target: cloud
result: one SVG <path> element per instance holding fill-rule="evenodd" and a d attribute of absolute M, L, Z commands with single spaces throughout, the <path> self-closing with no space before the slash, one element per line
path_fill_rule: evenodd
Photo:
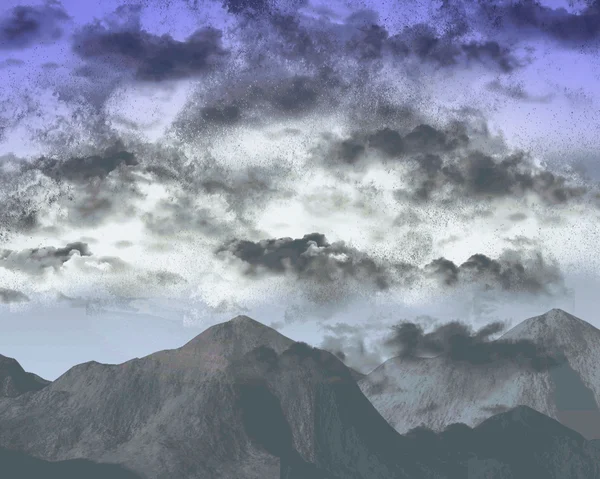
<path fill-rule="evenodd" d="M 10 289 L 4 288 L 0 288 L 0 303 L 6 304 L 24 302 L 29 302 L 30 298 L 22 292 Z"/>
<path fill-rule="evenodd" d="M 435 327 L 430 333 L 425 333 L 421 325 L 408 321 L 403 321 L 393 327 L 390 335 L 383 343 L 401 357 L 411 358 L 435 355 L 439 355 L 451 361 L 480 365 L 507 360 L 512 361 L 524 367 L 541 370 L 556 366 L 560 363 L 553 355 L 530 340 L 522 340 L 510 341 L 501 339 L 491 340 L 493 336 L 505 330 L 505 324 L 498 322 L 491 323 L 476 331 L 470 326 L 458 321 L 451 322 Z"/>
<path fill-rule="evenodd" d="M 598 46 L 596 42 L 600 37 L 600 10 L 597 2 L 593 2 L 578 12 L 570 12 L 563 8 L 555 8 L 544 5 L 540 2 L 526 0 L 517 2 L 506 2 L 502 4 L 494 2 L 480 4 L 483 14 L 490 20 L 493 30 L 506 30 L 514 33 L 518 36 L 522 36 L 534 34 L 547 36 L 556 40 L 565 45 L 579 48 L 584 45 L 590 45 Z"/>
<path fill-rule="evenodd" d="M 217 249 L 216 256 L 222 260 L 236 259 L 229 267 L 242 266 L 243 274 L 247 277 L 259 279 L 271 276 L 281 276 L 300 281 L 299 286 L 306 291 L 336 289 L 335 299 L 344 291 L 351 291 L 355 294 L 405 290 L 436 287 L 443 291 L 451 291 L 472 285 L 482 291 L 490 291 L 538 296 L 552 296 L 566 294 L 563 275 L 557 264 L 545 259 L 541 253 L 533 251 L 505 250 L 496 260 L 480 253 L 473 255 L 460 265 L 442 257 L 425 264 L 398 262 L 383 257 L 372 257 L 342 242 L 329 243 L 323 234 L 313 233 L 296 239 L 289 238 L 269 239 L 256 242 L 247 240 L 232 240 Z"/>
<path fill-rule="evenodd" d="M 224 7 L 232 14 L 237 15 L 243 14 L 251 17 L 260 14 L 264 13 L 270 10 L 270 6 L 268 0 L 224 0 L 223 3 Z"/>
<path fill-rule="evenodd" d="M 397 198 L 402 201 L 409 200 L 419 202 L 439 201 L 447 204 L 464 200 L 476 201 L 506 198 L 522 198 L 529 194 L 534 194 L 547 205 L 558 205 L 583 200 L 592 189 L 569 178 L 535 165 L 531 157 L 522 151 L 511 152 L 506 146 L 500 145 L 492 152 L 484 152 L 480 147 L 493 140 L 487 132 L 476 132 L 466 122 L 451 122 L 443 129 L 422 123 L 407 131 L 386 127 L 372 131 L 357 131 L 346 137 L 324 135 L 321 145 L 314 149 L 313 157 L 316 164 L 320 163 L 326 168 L 339 170 L 340 166 L 350 170 L 367 172 L 374 165 L 381 164 L 391 169 L 391 174 L 412 176 L 408 187 L 396 191 Z"/>
<path fill-rule="evenodd" d="M 50 0 L 43 5 L 33 6 L 16 6 L 5 16 L 0 19 L 0 49 L 22 49 L 41 44 L 53 43 L 63 36 L 62 24 L 70 18 L 59 2 Z"/>
<path fill-rule="evenodd" d="M 378 351 L 367 346 L 364 339 L 369 328 L 368 326 L 362 325 L 355 326 L 343 323 L 332 325 L 323 324 L 324 328 L 327 332 L 324 336 L 320 348 L 329 351 L 350 367 L 362 373 L 368 373 L 382 363 L 382 357 Z"/>
<path fill-rule="evenodd" d="M 431 63 L 439 67 L 452 67 L 459 64 L 466 65 L 475 61 L 499 70 L 504 73 L 509 73 L 524 65 L 512 53 L 510 48 L 502 46 L 496 41 L 490 40 L 481 42 L 461 40 L 462 36 L 465 32 L 460 29 L 449 30 L 444 35 L 439 35 L 433 26 L 422 23 L 405 27 L 402 31 L 389 39 L 389 44 L 393 53 L 401 57 L 412 55 L 417 57 L 422 61 Z"/>
<path fill-rule="evenodd" d="M 474 254 L 466 261 L 459 265 L 443 257 L 435 260 L 425 266 L 425 273 L 438 278 L 445 286 L 454 286 L 460 283 L 472 283 L 480 285 L 485 289 L 494 289 L 513 292 L 521 292 L 533 294 L 545 294 L 550 295 L 560 292 L 565 292 L 563 276 L 557 264 L 545 260 L 541 253 L 527 253 L 516 250 L 507 250 L 496 260 L 482 254 Z"/>
<path fill-rule="evenodd" d="M 88 256 L 92 255 L 86 243 L 78 242 L 68 244 L 63 248 L 49 247 L 27 249 L 19 251 L 5 250 L 0 251 L 0 267 L 15 271 L 23 272 L 32 275 L 41 275 L 49 268 L 58 270 L 75 255 Z"/>
<path fill-rule="evenodd" d="M 264 271 L 274 274 L 280 274 L 291 273 L 299 279 L 320 283 L 332 283 L 341 282 L 350 278 L 356 279 L 382 290 L 389 288 L 389 280 L 386 270 L 374 260 L 367 255 L 341 242 L 329 243 L 324 235 L 317 233 L 306 234 L 301 239 L 284 238 L 264 240 L 257 242 L 245 240 L 234 240 L 223 246 L 216 251 L 217 255 L 230 254 L 237 258 L 247 265 L 246 274 L 257 275 Z"/>
<path fill-rule="evenodd" d="M 98 22 L 85 26 L 73 36 L 73 50 L 81 58 L 115 68 L 133 71 L 138 80 L 159 82 L 166 80 L 192 77 L 208 72 L 221 63 L 228 53 L 222 45 L 222 31 L 211 27 L 198 29 L 183 41 L 179 41 L 167 34 L 158 36 L 141 29 L 139 17 L 140 9 L 133 7 L 117 9 L 112 21 L 108 22 L 108 27 Z"/>
<path fill-rule="evenodd" d="M 204 237 L 220 239 L 229 236 L 235 231 L 232 222 L 222 217 L 209 207 L 199 206 L 195 195 L 181 194 L 159 202 L 153 211 L 145 213 L 142 218 L 148 231 L 158 236 L 171 236 L 187 232 Z"/>
<path fill-rule="evenodd" d="M 34 166 L 50 177 L 60 181 L 64 180 L 81 183 L 88 182 L 95 178 L 104 178 L 116 169 L 122 165 L 127 166 L 135 166 L 139 164 L 134 155 L 130 152 L 126 151 L 120 143 L 106 149 L 102 155 L 93 155 L 86 157 L 75 157 L 69 158 L 64 161 L 48 158 L 41 158 L 37 160 Z"/>

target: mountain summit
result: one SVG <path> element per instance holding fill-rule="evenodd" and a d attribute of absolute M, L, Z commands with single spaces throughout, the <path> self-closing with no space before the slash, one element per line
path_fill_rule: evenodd
<path fill-rule="evenodd" d="M 528 354 L 541 354 L 540 363 L 547 367 L 531 368 L 522 362 L 505 360 L 483 364 L 454 361 L 449 357 L 421 358 L 407 360 L 400 357 L 391 359 L 372 372 L 359 382 L 360 387 L 382 415 L 401 433 L 422 424 L 439 431 L 452 422 L 462 422 L 474 427 L 490 416 L 518 406 L 528 406 L 577 431 L 587 438 L 600 438 L 600 412 L 598 406 L 600 399 L 600 331 L 588 323 L 560 309 L 552 309 L 545 314 L 527 319 L 504 334 L 496 343 L 520 344 Z"/>

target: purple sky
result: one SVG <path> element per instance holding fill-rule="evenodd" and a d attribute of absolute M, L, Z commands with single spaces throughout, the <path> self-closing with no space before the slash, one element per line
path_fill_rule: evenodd
<path fill-rule="evenodd" d="M 493 1 L 325 2 L 264 0 L 104 2 L 4 0 L 0 7 L 0 280 L 0 353 L 15 356 L 28 368 L 51 379 L 76 363 L 91 359 L 112 363 L 181 344 L 212 324 L 244 312 L 298 340 L 343 350 L 350 365 L 367 370 L 387 355 L 380 345 L 390 326 L 405 318 L 428 323 L 459 319 L 478 327 L 496 319 L 511 324 L 558 306 L 600 327 L 595 311 L 598 274 L 600 83 L 600 4 L 594 1 Z"/>

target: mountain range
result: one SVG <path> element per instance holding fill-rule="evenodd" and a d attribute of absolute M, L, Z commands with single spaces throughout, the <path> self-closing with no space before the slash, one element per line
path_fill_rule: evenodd
<path fill-rule="evenodd" d="M 214 326 L 179 348 L 162 351 L 116 365 L 89 362 L 75 366 L 51 383 L 15 367 L 13 360 L 0 362 L 0 379 L 14 385 L 0 399 L 0 471 L 8 472 L 7 479 L 96 477 L 206 479 L 429 479 L 514 479 L 528 477 L 589 479 L 600 478 L 600 446 L 564 424 L 571 416 L 552 417 L 554 411 L 541 400 L 530 406 L 521 393 L 508 392 L 503 399 L 506 411 L 490 411 L 479 423 L 451 424 L 463 421 L 458 393 L 450 393 L 448 403 L 442 403 L 441 388 L 453 386 L 449 379 L 438 389 L 428 383 L 441 375 L 432 366 L 447 363 L 438 358 L 428 359 L 430 366 L 421 370 L 421 382 L 414 379 L 419 370 L 391 374 L 396 364 L 404 372 L 405 362 L 391 361 L 356 382 L 357 376 L 333 354 L 290 339 L 244 315 Z M 414 403 L 404 399 L 411 390 L 426 404 L 428 386 L 440 404 L 436 428 L 414 427 L 402 434 L 393 428 L 411 421 L 397 411 Z M 571 368 L 565 374 L 564 361 L 545 370 L 528 373 L 538 385 L 529 394 L 544 394 L 554 390 L 534 374 L 553 379 L 549 371 L 560 371 L 554 379 L 566 389 L 574 369 L 588 392 L 593 366 L 584 371 L 585 361 L 570 363 L 571 350 L 564 352 Z M 572 324 L 573 341 L 577 330 L 591 325 L 553 311 L 542 317 L 529 320 L 518 334 L 548 335 L 569 330 L 563 323 Z M 511 386 L 510 378 L 519 377 L 518 365 L 503 364 L 496 375 L 498 388 Z M 561 411 L 572 411 L 561 392 L 552 396 Z M 400 408 L 385 409 L 396 393 L 401 392 Z M 582 391 L 583 416 L 595 411 Z M 381 377 L 387 378 L 375 395 Z"/>

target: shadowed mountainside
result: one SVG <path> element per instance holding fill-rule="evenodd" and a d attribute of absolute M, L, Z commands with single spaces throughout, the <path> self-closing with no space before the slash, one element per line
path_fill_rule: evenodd
<path fill-rule="evenodd" d="M 15 359 L 0 355 L 0 397 L 16 397 L 22 394 L 32 391 L 37 391 L 50 384 L 50 381 L 45 380 L 32 373 L 25 372 L 19 363 Z"/>
<path fill-rule="evenodd" d="M 6 479 L 128 479 L 141 479 L 139 476 L 117 465 L 109 464 L 100 464 L 80 459 L 67 461 L 51 462 L 35 458 L 23 453 L 0 448 L 0 462 L 1 478 Z"/>

